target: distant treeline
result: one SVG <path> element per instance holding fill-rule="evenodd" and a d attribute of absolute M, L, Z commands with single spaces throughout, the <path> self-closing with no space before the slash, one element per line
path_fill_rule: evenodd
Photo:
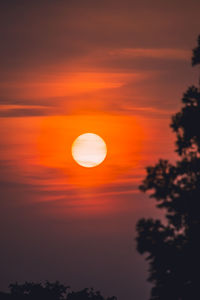
<path fill-rule="evenodd" d="M 92 288 L 88 289 L 88 288 L 75 292 L 71 290 L 69 286 L 66 286 L 57 281 L 53 282 L 46 281 L 44 284 L 40 283 L 28 282 L 21 284 L 15 283 L 9 285 L 9 292 L 0 292 L 0 300 L 117 300 L 117 298 L 113 296 L 113 297 L 104 298 L 99 291 L 96 291 Z"/>

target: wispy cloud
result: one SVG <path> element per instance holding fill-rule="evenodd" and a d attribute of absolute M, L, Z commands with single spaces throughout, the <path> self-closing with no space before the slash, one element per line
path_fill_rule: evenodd
<path fill-rule="evenodd" d="M 191 51 L 181 49 L 165 48 L 125 48 L 123 49 L 117 49 L 109 52 L 109 55 L 112 57 L 141 58 L 164 59 L 165 60 L 186 60 L 190 59 Z"/>

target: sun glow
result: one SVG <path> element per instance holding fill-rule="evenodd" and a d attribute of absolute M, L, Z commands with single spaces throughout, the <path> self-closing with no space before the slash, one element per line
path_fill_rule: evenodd
<path fill-rule="evenodd" d="M 39 155 L 38 159 L 38 163 L 45 167 L 57 170 L 60 174 L 64 174 L 71 185 L 81 187 L 91 186 L 98 187 L 106 183 L 112 182 L 122 177 L 133 168 L 137 168 L 140 165 L 142 152 L 144 148 L 145 137 L 144 133 L 148 128 L 143 119 L 131 116 L 97 114 L 95 115 L 84 115 L 79 114 L 67 116 L 50 116 L 43 118 L 42 123 L 39 118 L 40 134 L 37 141 Z M 84 167 L 74 160 L 72 153 L 72 146 L 75 141 L 82 133 L 94 133 L 100 137 L 105 141 L 107 152 L 104 161 L 95 167 Z M 63 183 L 66 184 L 66 178 Z"/>
<path fill-rule="evenodd" d="M 99 136 L 93 133 L 85 133 L 76 138 L 72 145 L 72 155 L 75 161 L 81 166 L 89 168 L 97 166 L 103 162 L 106 156 L 107 152 L 107 148 L 105 143 L 103 139 Z"/>

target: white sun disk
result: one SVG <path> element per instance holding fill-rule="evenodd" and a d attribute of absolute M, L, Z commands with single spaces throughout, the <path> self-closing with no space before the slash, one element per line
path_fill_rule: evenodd
<path fill-rule="evenodd" d="M 72 155 L 75 161 L 81 166 L 89 168 L 94 167 L 102 163 L 104 160 L 107 154 L 107 149 L 106 145 L 104 141 L 99 135 L 92 133 L 84 133 L 76 138 L 72 145 Z"/>

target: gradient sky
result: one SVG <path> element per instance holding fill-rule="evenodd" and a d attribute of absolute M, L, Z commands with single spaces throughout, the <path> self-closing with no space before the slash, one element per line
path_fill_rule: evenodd
<path fill-rule="evenodd" d="M 0 0 L 0 7 L 0 188 L 1 192 L 0 201 L 0 235 L 1 239 L 0 262 L 0 288 L 5 289 L 10 282 L 30 280 L 36 281 L 57 280 L 72 286 L 73 290 L 91 286 L 101 290 L 104 295 L 117 296 L 119 300 L 144 300 L 148 298 L 150 286 L 146 281 L 148 265 L 136 251 L 135 236 L 135 224 L 140 217 L 159 216 L 160 212 L 156 210 L 154 201 L 138 191 L 138 186 L 145 175 L 145 166 L 153 164 L 160 158 L 176 159 L 174 152 L 174 136 L 169 127 L 171 115 L 181 107 L 180 99 L 187 87 L 197 83 L 197 70 L 191 67 L 191 49 L 195 47 L 197 37 L 200 32 L 200 0 L 183 1 L 85 0 L 34 1 Z M 71 154 L 71 145 L 75 138 L 85 132 L 93 132 L 103 137 L 108 146 L 108 155 L 103 164 L 90 170 L 79 166 L 73 161 Z"/>

